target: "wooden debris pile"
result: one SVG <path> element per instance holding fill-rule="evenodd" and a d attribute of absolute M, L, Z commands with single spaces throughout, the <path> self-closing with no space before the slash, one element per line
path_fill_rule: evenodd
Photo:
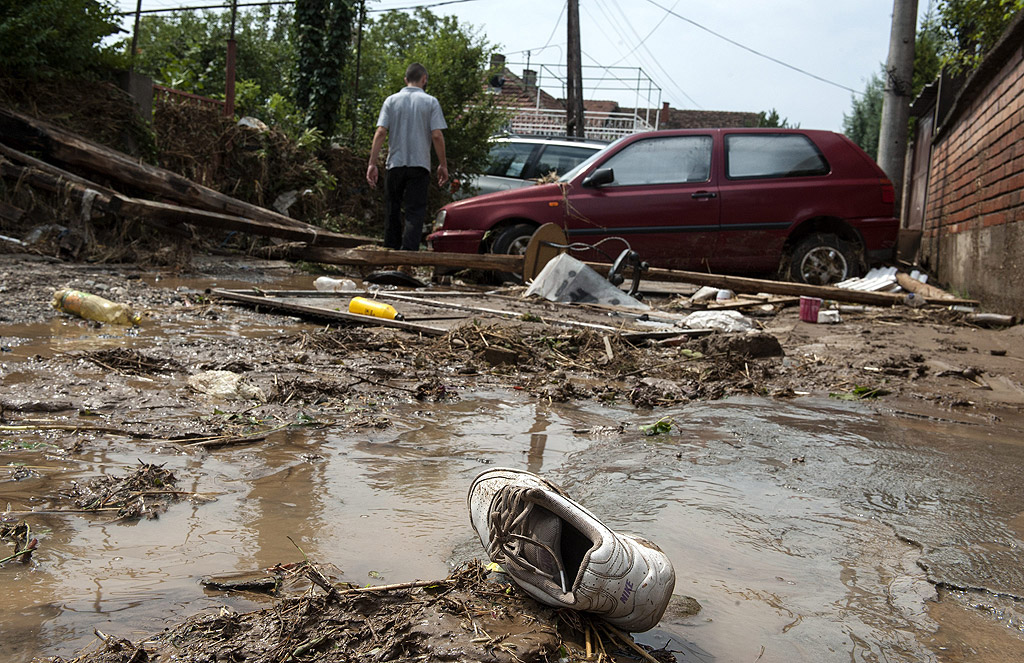
<path fill-rule="evenodd" d="M 57 126 L 0 106 L 0 176 L 11 188 L 30 186 L 56 195 L 73 206 L 75 214 L 83 223 L 105 216 L 132 219 L 173 234 L 190 238 L 194 235 L 191 226 L 238 232 L 302 242 L 311 246 L 350 247 L 377 243 L 371 238 L 341 234 L 299 221 L 278 212 L 221 192 L 166 169 L 144 163 L 126 154 L 84 138 Z M 1 210 L 6 220 L 21 218 L 22 210 L 9 203 Z"/>

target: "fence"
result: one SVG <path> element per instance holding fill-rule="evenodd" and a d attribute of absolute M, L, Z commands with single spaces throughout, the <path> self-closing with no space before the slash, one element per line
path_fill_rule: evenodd
<path fill-rule="evenodd" d="M 641 131 L 653 130 L 657 128 L 635 113 L 613 112 L 584 112 L 584 130 L 586 138 L 605 140 L 609 141 Z M 508 111 L 514 115 L 510 123 L 510 132 L 522 135 L 563 136 L 567 134 L 565 110 L 537 108 L 509 108 Z"/>
<path fill-rule="evenodd" d="M 191 105 L 223 115 L 226 105 L 226 101 L 214 99 L 177 90 L 160 85 L 154 84 L 153 87 L 154 95 L 154 99 L 159 99 L 163 101 L 171 101 L 184 104 Z"/>

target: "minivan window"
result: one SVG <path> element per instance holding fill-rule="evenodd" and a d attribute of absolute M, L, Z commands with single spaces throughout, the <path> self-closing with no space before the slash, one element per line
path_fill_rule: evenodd
<path fill-rule="evenodd" d="M 709 178 L 712 148 L 712 137 L 698 135 L 692 136 L 654 137 L 629 144 L 602 164 L 601 168 L 613 168 L 615 179 L 611 186 L 645 185 L 705 181 Z"/>
<path fill-rule="evenodd" d="M 726 174 L 729 179 L 794 177 L 801 176 L 824 175 L 830 173 L 830 166 L 816 146 L 808 137 L 798 134 L 734 134 L 725 136 L 726 160 Z"/>
<path fill-rule="evenodd" d="M 542 177 L 554 172 L 561 176 L 592 155 L 596 150 L 592 148 L 574 146 L 546 145 L 539 159 L 534 173 L 527 176 Z"/>
<path fill-rule="evenodd" d="M 486 171 L 486 175 L 520 178 L 531 153 L 535 148 L 534 144 L 522 143 L 501 142 L 494 145 L 490 150 L 488 159 L 489 165 Z"/>

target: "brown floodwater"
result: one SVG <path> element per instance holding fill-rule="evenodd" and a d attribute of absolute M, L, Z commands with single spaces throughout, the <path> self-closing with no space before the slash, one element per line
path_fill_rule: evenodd
<path fill-rule="evenodd" d="M 174 471 L 180 489 L 209 498 L 172 504 L 158 519 L 115 523 L 107 514 L 41 513 L 29 517 L 41 545 L 30 564 L 7 563 L 0 570 L 0 659 L 14 663 L 57 654 L 68 659 L 95 640 L 94 630 L 141 640 L 199 611 L 259 608 L 266 598 L 205 591 L 198 582 L 205 575 L 250 570 L 308 558 L 340 568 L 345 581 L 375 584 L 444 577 L 453 565 L 484 554 L 469 524 L 464 495 L 475 474 L 493 465 L 523 468 L 552 477 L 614 529 L 642 534 L 662 547 L 676 565 L 676 594 L 695 597 L 703 608 L 696 616 L 669 616 L 639 641 L 676 652 L 679 661 L 1024 661 L 1024 492 L 1020 488 L 1024 449 L 1020 425 L 985 417 L 921 417 L 901 403 L 885 414 L 856 404 L 808 398 L 785 401 L 741 397 L 652 411 L 592 401 L 552 405 L 510 390 L 462 392 L 457 402 L 389 404 L 390 428 L 296 427 L 273 433 L 257 444 L 203 451 L 96 432 L 0 431 L 0 507 L 18 511 L 61 507 L 51 500 L 75 482 L 103 474 L 125 475 L 141 458 Z M 152 347 L 159 338 L 57 322 L 3 329 L 3 336 L 23 339 L 4 358 L 3 391 L 10 395 L 32 384 L 32 358 L 101 347 Z M 209 326 L 189 334 L 273 335 L 292 323 L 285 317 L 278 325 Z M 671 433 L 647 438 L 637 427 L 665 416 L 672 419 Z M 211 412 L 200 403 L 178 414 L 182 421 Z M 148 380 L 140 377 L 131 386 L 144 393 Z M 180 333 L 170 320 L 161 333 Z"/>

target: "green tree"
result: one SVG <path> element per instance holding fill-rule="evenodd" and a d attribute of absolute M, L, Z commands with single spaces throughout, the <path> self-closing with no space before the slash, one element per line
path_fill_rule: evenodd
<path fill-rule="evenodd" d="M 381 106 L 385 98 L 403 87 L 404 71 L 411 62 L 421 62 L 428 70 L 428 92 L 438 99 L 450 129 L 445 134 L 449 169 L 453 178 L 458 179 L 481 172 L 486 164 L 489 137 L 494 134 L 505 120 L 506 113 L 495 105 L 495 96 L 486 93 L 490 46 L 484 38 L 451 16 L 438 16 L 426 9 L 419 9 L 413 14 L 392 11 L 382 15 L 369 25 L 364 38 L 360 82 L 361 97 L 358 101 L 356 141 L 359 146 L 369 146 Z"/>
<path fill-rule="evenodd" d="M 0 0 L 0 70 L 11 76 L 29 78 L 45 77 L 54 74 L 78 74 L 93 72 L 119 64 L 115 49 L 103 46 L 101 42 L 105 38 L 120 31 L 116 8 L 111 0 Z"/>
<path fill-rule="evenodd" d="M 867 83 L 863 95 L 852 98 L 850 114 L 844 114 L 843 123 L 844 133 L 874 159 L 877 159 L 884 85 L 885 65 L 880 63 L 879 73 L 874 74 Z M 942 39 L 938 24 L 930 11 L 923 19 L 915 38 L 915 53 L 912 83 L 912 98 L 917 96 L 925 86 L 935 80 L 941 68 L 940 52 Z"/>
<path fill-rule="evenodd" d="M 227 41 L 230 35 L 231 16 L 229 12 L 183 11 L 167 16 L 144 16 L 141 20 L 136 53 L 134 58 L 136 71 L 152 76 L 157 83 L 192 93 L 223 99 L 225 86 Z M 236 80 L 252 97 L 267 99 L 275 93 L 285 95 L 291 90 L 289 73 L 294 52 L 291 36 L 292 14 L 290 9 L 280 7 L 275 13 L 268 6 L 252 11 L 239 11 L 235 27 L 236 53 Z M 123 44 L 127 48 L 132 43 L 129 37 Z"/>
<path fill-rule="evenodd" d="M 883 80 L 880 73 L 875 73 L 869 80 L 862 95 L 852 99 L 852 108 L 849 115 L 844 114 L 843 125 L 845 135 L 858 145 L 873 159 L 877 159 L 883 97 Z"/>
<path fill-rule="evenodd" d="M 941 32 L 943 61 L 954 74 L 968 73 L 978 66 L 988 51 L 998 40 L 1016 14 L 1024 9 L 1024 0 L 940 0 L 938 5 L 939 25 Z"/>
<path fill-rule="evenodd" d="M 305 122 L 308 128 L 319 130 L 325 137 L 333 135 L 337 125 L 342 97 L 342 77 L 349 49 L 354 12 L 350 0 L 297 0 L 295 8 L 296 62 L 295 96 L 296 103 L 305 113 Z"/>
<path fill-rule="evenodd" d="M 783 128 L 799 128 L 799 125 L 790 125 L 787 118 L 782 118 L 776 109 L 774 107 L 769 111 L 760 111 L 756 127 Z"/>

